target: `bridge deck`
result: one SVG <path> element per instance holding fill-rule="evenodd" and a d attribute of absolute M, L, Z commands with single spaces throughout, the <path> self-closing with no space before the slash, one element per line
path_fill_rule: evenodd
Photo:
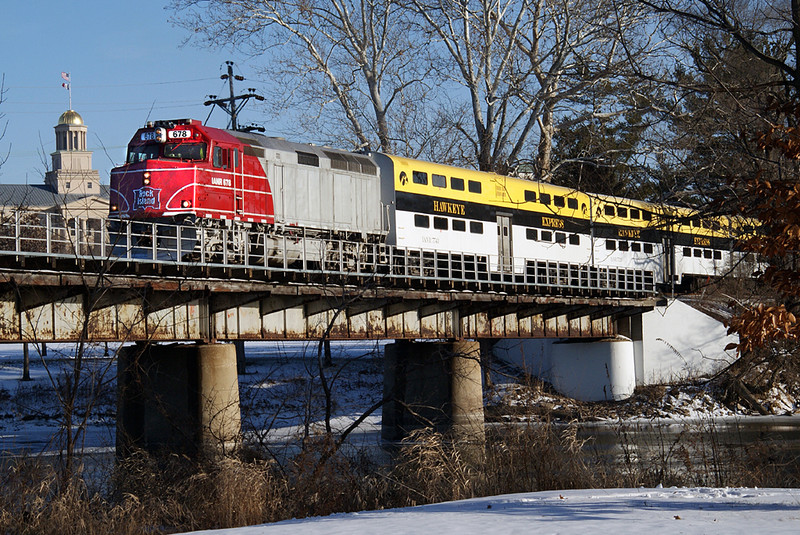
<path fill-rule="evenodd" d="M 0 222 L 0 342 L 53 341 L 199 340 L 347 338 L 429 338 L 598 337 L 615 334 L 615 319 L 651 308 L 656 300 L 652 274 L 636 270 L 604 268 L 533 259 L 513 259 L 514 272 L 490 272 L 497 259 L 432 251 L 413 251 L 380 245 L 319 238 L 289 240 L 286 236 L 244 236 L 246 243 L 270 240 L 278 246 L 238 252 L 235 241 L 223 236 L 225 248 L 212 248 L 213 234 L 197 233 L 188 227 L 149 224 L 113 235 L 106 232 L 106 222 L 63 221 L 53 214 L 17 213 L 13 219 Z"/>

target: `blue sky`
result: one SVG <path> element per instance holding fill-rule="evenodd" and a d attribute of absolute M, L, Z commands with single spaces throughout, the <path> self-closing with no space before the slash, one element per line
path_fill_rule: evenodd
<path fill-rule="evenodd" d="M 93 152 L 93 167 L 99 171 L 102 183 L 107 183 L 110 169 L 124 161 L 126 143 L 146 119 L 193 118 L 205 120 L 211 108 L 201 105 L 208 94 L 227 95 L 227 85 L 218 77 L 224 72 L 226 59 L 236 62 L 236 72 L 248 79 L 236 86 L 238 91 L 250 87 L 260 88 L 244 58 L 227 50 L 201 48 L 182 44 L 188 35 L 185 29 L 171 26 L 164 0 L 117 1 L 113 0 L 84 0 L 77 2 L 43 0 L 3 0 L 0 18 L 0 73 L 5 75 L 6 99 L 0 106 L 8 130 L 0 143 L 0 150 L 4 155 L 10 146 L 10 157 L 0 170 L 0 183 L 43 183 L 44 166 L 39 153 L 43 145 L 48 164 L 55 146 L 53 129 L 61 113 L 68 109 L 68 91 L 61 87 L 61 71 L 69 71 L 72 78 L 72 108 L 80 113 L 89 129 L 86 143 Z M 209 125 L 226 127 L 227 117 L 221 110 L 214 110 Z M 245 109 L 240 122 L 258 121 L 259 113 Z"/>

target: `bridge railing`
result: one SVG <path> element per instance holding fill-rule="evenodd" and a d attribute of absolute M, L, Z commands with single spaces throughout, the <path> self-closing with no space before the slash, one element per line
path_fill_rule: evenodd
<path fill-rule="evenodd" d="M 444 283 L 469 288 L 491 285 L 492 289 L 527 293 L 554 294 L 599 292 L 609 295 L 639 295 L 656 293 L 656 281 L 653 271 L 609 266 L 595 266 L 548 259 L 504 259 L 503 265 L 514 268 L 501 272 L 498 256 L 408 248 L 344 240 L 299 232 L 267 233 L 228 228 L 206 228 L 158 223 L 76 218 L 68 220 L 56 213 L 16 211 L 12 214 L 0 217 L 0 258 L 19 258 L 78 259 L 106 263 L 122 262 L 155 265 L 189 265 L 213 268 L 247 268 L 251 278 L 305 275 L 311 282 L 333 276 L 345 281 L 363 282 L 365 278 L 380 279 L 382 284 L 427 287 Z"/>

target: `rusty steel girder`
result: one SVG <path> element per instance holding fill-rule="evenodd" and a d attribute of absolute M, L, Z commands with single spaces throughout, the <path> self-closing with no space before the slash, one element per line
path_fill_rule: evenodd
<path fill-rule="evenodd" d="M 205 276 L 186 277 L 122 274 L 104 274 L 11 270 L 0 271 L 0 342 L 147 341 L 302 340 L 326 337 L 333 339 L 461 339 L 532 338 L 596 338 L 616 335 L 616 320 L 652 309 L 656 299 L 585 296 L 546 296 L 463 290 L 415 290 L 383 287 L 365 281 L 361 284 L 248 280 L 245 272 L 228 273 L 229 278 Z"/>

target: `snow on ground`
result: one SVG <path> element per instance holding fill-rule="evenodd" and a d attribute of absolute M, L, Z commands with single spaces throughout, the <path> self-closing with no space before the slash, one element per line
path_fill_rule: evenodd
<path fill-rule="evenodd" d="M 650 533 L 734 534 L 795 534 L 800 532 L 800 489 L 655 488 L 651 489 L 608 489 L 537 492 L 481 498 L 409 508 L 335 515 L 256 526 L 222 530 L 195 532 L 217 535 L 273 535 L 301 533 L 305 535 L 351 535 L 379 533 L 390 533 L 394 535 L 432 533 L 439 534 L 456 533 L 460 535 L 485 533 L 581 535 L 599 533 L 618 535 Z"/>

